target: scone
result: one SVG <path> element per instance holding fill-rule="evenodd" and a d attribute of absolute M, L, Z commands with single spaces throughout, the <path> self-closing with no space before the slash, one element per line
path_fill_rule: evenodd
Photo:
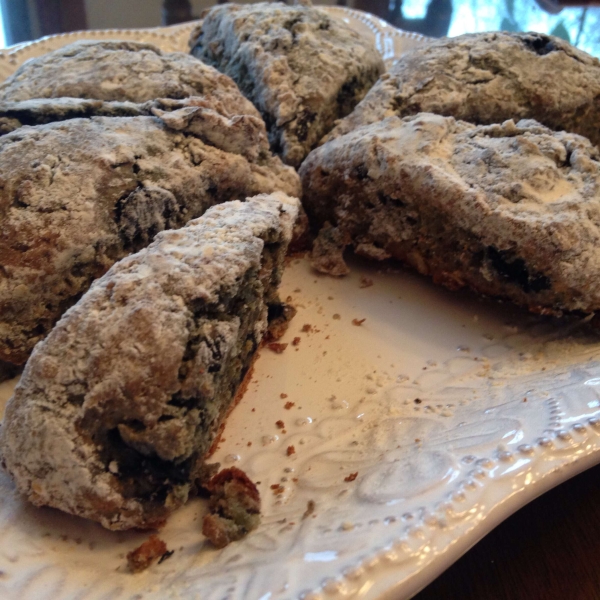
<path fill-rule="evenodd" d="M 0 101 L 0 136 L 24 126 L 39 125 L 78 118 L 89 118 L 93 116 L 108 116 L 119 117 L 153 115 L 152 110 L 157 105 L 155 100 L 142 103 L 134 103 L 126 101 L 109 101 L 64 97 L 60 98 L 44 98 L 13 102 L 14 101 Z"/>
<path fill-rule="evenodd" d="M 191 485 L 216 437 L 268 327 L 269 308 L 279 303 L 277 291 L 287 247 L 298 210 L 298 201 L 280 193 L 217 205 L 180 230 L 161 232 L 150 246 L 116 264 L 66 313 L 46 339 L 36 347 L 8 406 L 0 433 L 0 447 L 5 467 L 14 479 L 20 492 L 36 505 L 50 506 L 97 521 L 111 530 L 159 527 L 170 513 L 187 500 Z"/>
<path fill-rule="evenodd" d="M 222 104 L 222 110 L 235 114 L 245 114 L 258 116 L 256 110 L 242 95 L 233 81 L 213 68 L 184 53 L 167 53 L 148 43 L 125 41 L 79 41 L 36 58 L 28 60 L 10 77 L 0 85 L 0 101 L 20 101 L 38 98 L 58 98 L 65 97 L 141 103 L 159 98 L 182 99 L 193 96 L 209 96 Z"/>
<path fill-rule="evenodd" d="M 501 125 L 477 126 L 438 115 L 423 113 L 402 119 L 392 117 L 361 128 L 329 142 L 312 152 L 301 167 L 305 208 L 314 225 L 321 228 L 314 259 L 318 269 L 344 273 L 342 250 L 349 244 L 357 253 L 377 259 L 397 258 L 451 289 L 467 287 L 483 294 L 509 299 L 536 312 L 560 315 L 566 311 L 589 315 L 600 309 L 600 151 L 586 139 L 578 135 L 552 131 L 533 121 L 507 121 Z"/>
<path fill-rule="evenodd" d="M 479 124 L 501 123 L 505 120 L 533 119 L 557 131 L 564 130 L 588 137 L 595 144 L 600 144 L 600 61 L 559 38 L 539 33 L 486 32 L 439 39 L 406 53 L 378 82 L 350 116 L 341 121 L 326 140 L 342 135 L 358 127 L 379 121 L 390 116 L 407 116 L 422 112 L 432 112 Z"/>
<path fill-rule="evenodd" d="M 241 90 L 258 108 L 266 122 L 272 149 L 288 164 L 297 167 L 308 153 L 333 126 L 336 119 L 346 116 L 362 98 L 384 70 L 382 59 L 371 43 L 343 23 L 306 3 L 290 6 L 274 3 L 239 5 L 230 3 L 207 10 L 190 39 L 193 55 L 233 78 Z"/>
<path fill-rule="evenodd" d="M 213 205 L 241 197 L 280 190 L 295 196 L 301 194 L 298 174 L 271 155 L 263 121 L 259 117 L 222 111 L 222 103 L 211 97 L 157 101 L 151 109 L 155 116 L 75 119 L 31 127 L 22 127 L 0 138 L 0 360 L 22 365 L 37 342 L 44 337 L 68 307 L 75 303 L 82 293 L 117 260 L 148 245 L 158 231 L 180 227 Z"/>

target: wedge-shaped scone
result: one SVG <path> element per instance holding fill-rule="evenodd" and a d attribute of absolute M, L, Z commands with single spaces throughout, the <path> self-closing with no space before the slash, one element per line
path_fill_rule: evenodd
<path fill-rule="evenodd" d="M 507 298 L 534 311 L 559 315 L 568 310 L 588 314 L 600 310 L 600 153 L 588 140 L 577 135 L 553 132 L 533 121 L 507 122 L 501 125 L 477 126 L 446 117 L 425 113 L 403 119 L 392 117 L 342 136 L 313 151 L 301 168 L 305 209 L 315 225 L 322 228 L 314 250 L 315 267 L 341 275 L 345 267 L 341 253 L 350 244 L 356 252 L 376 259 L 397 258 L 453 290 L 465 286 L 494 297 Z"/>
<path fill-rule="evenodd" d="M 11 77 L 0 85 L 0 101 L 20 101 L 38 98 L 56 98 L 65 97 L 141 103 L 159 98 L 182 99 L 193 96 L 208 96 L 222 103 L 223 109 L 234 114 L 247 114 L 257 116 L 256 110 L 242 95 L 233 80 L 186 53 L 167 53 L 148 43 L 125 41 L 79 41 L 25 62 Z"/>
<path fill-rule="evenodd" d="M 205 456 L 210 449 L 248 371 L 268 326 L 269 310 L 279 306 L 277 291 L 299 201 L 277 193 L 218 205 L 182 229 L 160 233 L 149 247 L 117 263 L 66 313 L 46 339 L 35 348 L 7 409 L 0 433 L 0 447 L 5 465 L 21 493 L 36 505 L 50 506 L 97 521 L 109 529 L 149 528 L 161 525 L 169 514 L 184 503 Z"/>
<path fill-rule="evenodd" d="M 538 33 L 487 32 L 440 39 L 406 53 L 381 78 L 351 115 L 342 121 L 331 134 L 330 138 L 342 135 L 356 128 L 394 115 L 402 117 L 422 112 L 432 112 L 479 124 L 501 123 L 506 120 L 533 119 L 555 130 L 565 130 L 588 137 L 594 144 L 600 144 L 600 61 L 559 38 Z"/>
<path fill-rule="evenodd" d="M 94 117 L 20 128 L 0 138 L 0 361 L 22 364 L 37 341 L 43 338 L 62 314 L 117 260 L 149 244 L 158 231 L 180 227 L 213 205 L 242 197 L 279 190 L 296 196 L 301 193 L 298 174 L 271 155 L 263 120 L 247 114 L 229 114 L 211 97 L 182 100 L 162 100 L 151 107 L 155 115 L 126 118 Z"/>
<path fill-rule="evenodd" d="M 270 3 L 240 5 L 227 4 L 209 9 L 190 39 L 193 54 L 233 78 L 241 90 L 258 108 L 266 122 L 272 148 L 287 164 L 298 166 L 308 153 L 333 126 L 335 120 L 347 115 L 362 98 L 384 70 L 382 59 L 369 40 L 365 39 L 346 25 L 307 3 L 292 6 Z"/>

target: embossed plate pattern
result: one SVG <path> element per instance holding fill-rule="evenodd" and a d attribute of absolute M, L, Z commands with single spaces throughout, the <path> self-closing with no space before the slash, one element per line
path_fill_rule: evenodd
<path fill-rule="evenodd" d="M 106 532 L 95 524 L 48 509 L 37 509 L 20 500 L 7 476 L 0 473 L 0 597 L 48 599 L 250 599 L 409 598 L 503 519 L 537 495 L 600 460 L 600 345 L 578 325 L 562 325 L 465 294 L 451 294 L 408 272 L 355 262 L 350 277 L 340 280 L 315 275 L 304 260 L 297 259 L 287 268 L 281 290 L 298 306 L 298 313 L 283 341 L 289 344 L 281 355 L 263 349 L 245 399 L 232 414 L 214 460 L 243 468 L 259 485 L 264 504 L 263 523 L 255 533 L 221 551 L 209 548 L 199 532 L 203 503 L 196 500 L 175 515 L 160 534 L 175 555 L 136 577 L 125 572 L 125 554 L 146 538 L 146 534 Z M 82 37 L 148 40 L 168 50 L 184 50 L 190 24 L 157 30 L 97 32 L 59 36 L 0 53 L 0 75 L 9 75 L 22 61 Z M 374 17 L 337 8 L 327 9 L 371 35 L 388 61 L 420 38 L 397 33 Z M 0 393 L 5 401 L 13 384 L 0 384 Z"/>

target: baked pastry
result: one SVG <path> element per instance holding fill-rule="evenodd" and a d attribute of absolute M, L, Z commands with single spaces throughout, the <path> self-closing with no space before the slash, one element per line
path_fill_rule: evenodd
<path fill-rule="evenodd" d="M 157 101 L 149 101 L 145 103 L 138 103 L 115 101 L 107 101 L 64 97 L 66 98 L 47 99 L 45 98 L 14 102 L 10 101 L 0 101 L 0 136 L 27 125 L 33 126 L 77 118 L 88 118 L 94 116 L 108 116 L 119 117 L 152 115 L 152 109 L 157 107 Z"/>
<path fill-rule="evenodd" d="M 559 38 L 539 33 L 486 32 L 439 39 L 404 54 L 381 78 L 351 115 L 341 121 L 326 140 L 342 135 L 354 129 L 395 115 L 402 117 L 422 112 L 432 112 L 479 124 L 500 123 L 509 119 L 534 119 L 554 130 L 565 130 L 588 137 L 594 144 L 600 145 L 600 61 Z"/>
<path fill-rule="evenodd" d="M 127 554 L 127 564 L 128 568 L 131 573 L 138 573 L 145 570 L 151 566 L 153 562 L 165 556 L 169 555 L 167 548 L 166 543 L 157 536 L 153 534 L 139 546 Z"/>
<path fill-rule="evenodd" d="M 250 367 L 267 328 L 269 307 L 279 303 L 277 289 L 299 202 L 280 193 L 217 205 L 182 229 L 160 232 L 149 247 L 116 263 L 63 317 L 45 340 L 35 348 L 6 411 L 0 434 L 1 455 L 20 492 L 36 505 L 46 505 L 99 522 L 110 530 L 159 527 L 170 513 L 185 502 L 199 466 L 210 449 Z"/>
<path fill-rule="evenodd" d="M 316 266 L 325 271 L 339 267 L 344 246 L 349 243 L 357 253 L 376 259 L 396 258 L 451 289 L 467 287 L 486 295 L 509 299 L 536 312 L 559 315 L 565 312 L 590 314 L 600 309 L 600 151 L 582 136 L 551 130 L 531 120 L 486 126 L 477 126 L 438 115 L 423 113 L 402 119 L 392 117 L 361 128 L 329 142 L 312 152 L 301 167 L 306 212 L 314 225 L 322 228 Z"/>
<path fill-rule="evenodd" d="M 79 41 L 39 57 L 28 60 L 10 77 L 0 85 L 0 101 L 20 101 L 38 98 L 56 98 L 65 97 L 141 103 L 159 98 L 182 99 L 193 96 L 206 96 L 222 103 L 223 109 L 234 114 L 258 115 L 254 107 L 242 95 L 233 81 L 213 68 L 184 53 L 167 53 L 148 43 L 124 41 Z"/>
<path fill-rule="evenodd" d="M 223 469 L 203 486 L 210 495 L 208 504 L 209 512 L 203 517 L 202 532 L 217 548 L 223 548 L 233 541 L 241 539 L 260 525 L 260 495 L 256 486 L 243 471 L 235 467 Z"/>
<path fill-rule="evenodd" d="M 263 121 L 260 117 L 224 112 L 220 101 L 208 97 L 157 101 L 152 109 L 155 115 L 126 118 L 94 117 L 20 128 L 0 138 L 0 318 L 0 360 L 22 365 L 37 341 L 43 338 L 67 308 L 74 304 L 95 278 L 103 274 L 114 262 L 150 243 L 159 230 L 180 227 L 213 205 L 240 197 L 280 190 L 294 196 L 300 194 L 299 176 L 270 153 Z"/>
<path fill-rule="evenodd" d="M 242 91 L 257 107 L 265 120 L 273 152 L 280 154 L 285 163 L 297 167 L 308 153 L 333 126 L 335 120 L 347 115 L 362 98 L 384 70 L 382 59 L 371 43 L 343 23 L 307 3 L 291 6 L 269 3 L 239 5 L 227 3 L 207 10 L 189 39 L 193 55 L 232 77 Z"/>

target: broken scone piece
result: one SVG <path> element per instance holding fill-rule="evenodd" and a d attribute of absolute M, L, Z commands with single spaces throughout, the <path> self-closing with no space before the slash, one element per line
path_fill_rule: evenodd
<path fill-rule="evenodd" d="M 260 525 L 260 495 L 256 486 L 243 471 L 235 467 L 231 467 L 221 471 L 208 482 L 205 487 L 210 494 L 209 503 L 209 513 L 204 516 L 202 530 L 203 534 L 218 548 L 222 548 L 232 542 L 240 539 Z"/>
<path fill-rule="evenodd" d="M 378 260 L 390 258 L 399 259 L 451 289 L 466 287 L 490 296 L 509 299 L 536 312 L 560 315 L 566 312 L 590 314 L 600 309 L 600 151 L 585 138 L 571 133 L 555 132 L 531 120 L 486 126 L 478 126 L 428 112 L 401 119 L 393 117 L 361 128 L 329 142 L 312 152 L 301 167 L 304 193 L 304 205 L 313 225 L 321 229 L 315 267 L 340 275 L 343 248 L 348 244 L 359 254 Z"/>
<path fill-rule="evenodd" d="M 347 115 L 364 96 L 384 70 L 383 60 L 370 40 L 361 36 L 344 23 L 305 2 L 290 7 L 276 2 L 242 5 L 229 3 L 207 10 L 191 37 L 192 54 L 230 76 L 261 113 L 267 125 L 272 151 L 281 155 L 285 163 L 297 167 L 308 153 L 333 126 L 336 120 Z"/>
<path fill-rule="evenodd" d="M 149 247 L 116 263 L 63 317 L 45 340 L 36 346 L 7 409 L 0 433 L 0 448 L 5 466 L 22 494 L 38 506 L 46 505 L 99 522 L 109 529 L 158 528 L 172 511 L 185 503 L 201 465 L 218 434 L 268 328 L 268 309 L 279 304 L 277 289 L 283 272 L 284 259 L 299 208 L 299 201 L 280 193 L 217 205 L 182 229 L 160 232 Z"/>

